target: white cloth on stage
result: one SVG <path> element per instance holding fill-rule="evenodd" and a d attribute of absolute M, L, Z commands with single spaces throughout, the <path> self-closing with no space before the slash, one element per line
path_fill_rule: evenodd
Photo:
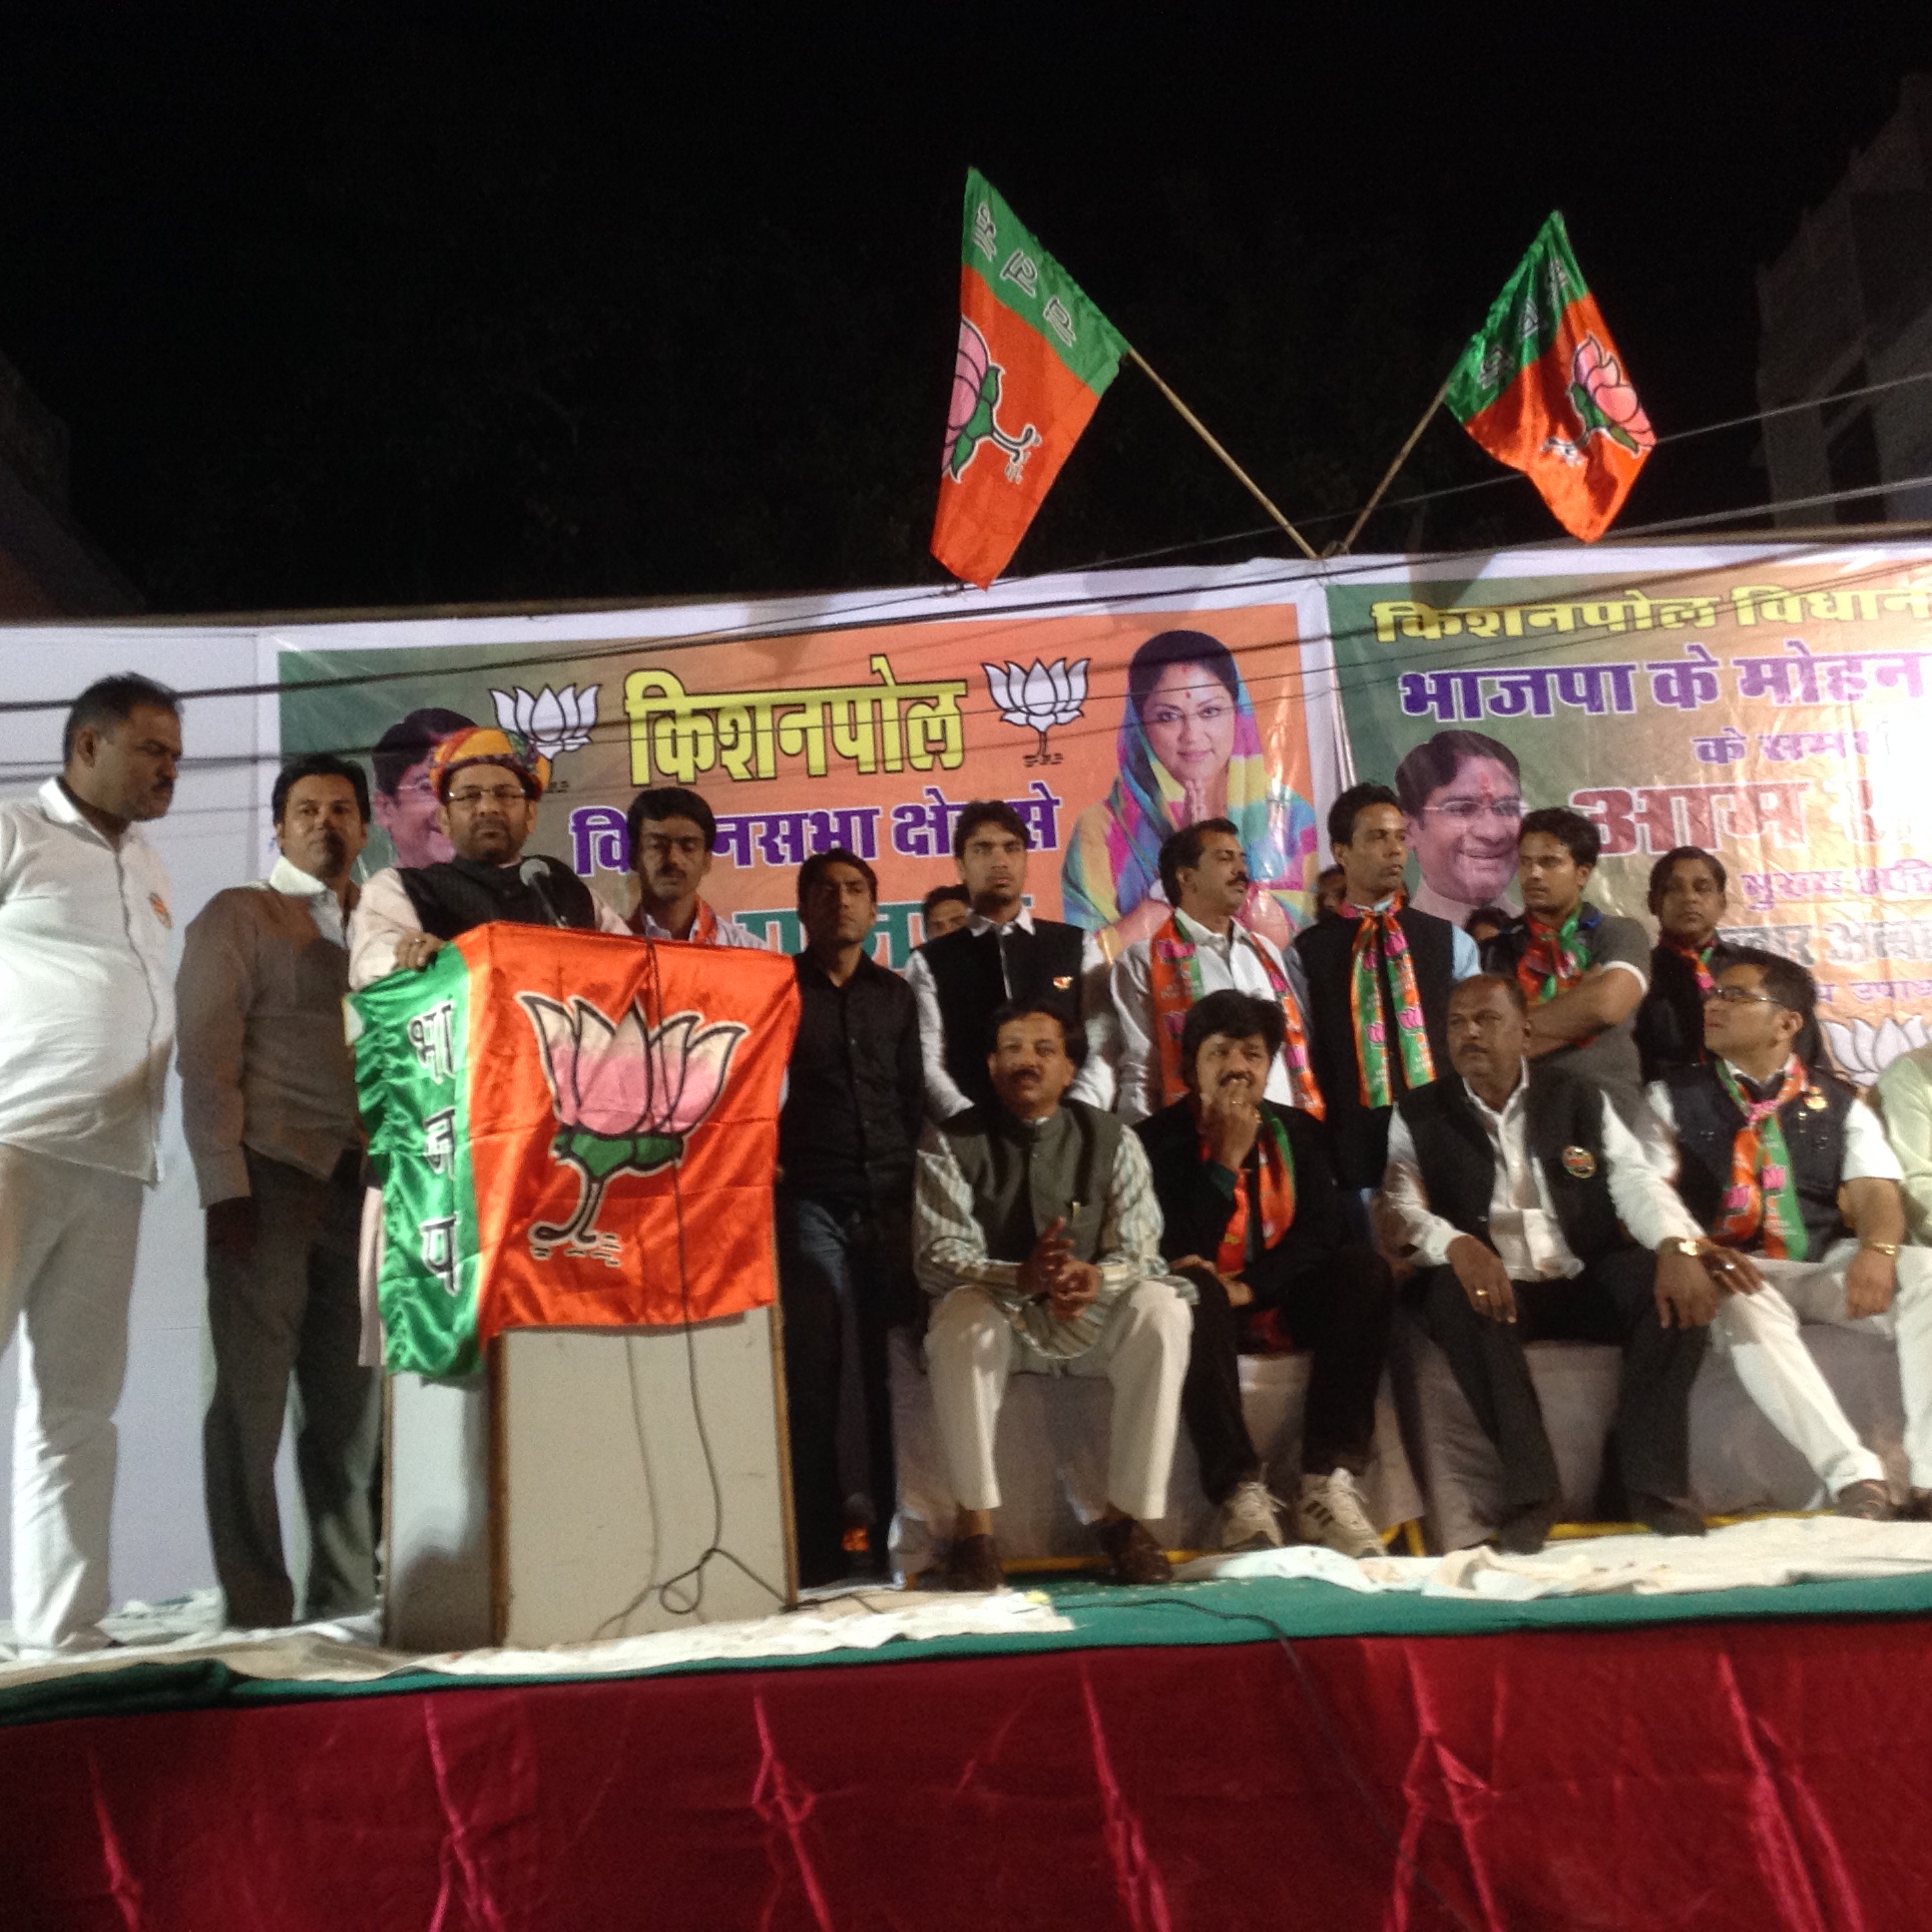
<path fill-rule="evenodd" d="M 994 1445 L 1007 1376 L 1015 1370 L 1106 1378 L 1114 1388 L 1107 1500 L 1144 1523 L 1165 1516 L 1193 1323 L 1192 1307 L 1175 1285 L 1162 1278 L 1144 1279 L 1112 1303 L 1097 1341 L 1083 1354 L 1056 1360 L 1033 1348 L 1020 1337 L 1006 1308 L 977 1285 L 956 1287 L 936 1304 L 925 1343 L 940 1441 L 955 1501 L 962 1508 L 992 1510 L 1000 1504 Z"/>
<path fill-rule="evenodd" d="M 1932 1489 L 1932 1250 L 1904 1247 L 1897 1258 L 1895 1292 L 1887 1312 L 1854 1320 L 1845 1313 L 1845 1273 L 1858 1250 L 1856 1239 L 1843 1239 L 1815 1262 L 1752 1257 L 1768 1285 L 1757 1293 L 1727 1295 L 1712 1328 L 1712 1341 L 1727 1352 L 1743 1387 L 1768 1420 L 1799 1450 L 1833 1495 L 1851 1482 L 1882 1479 L 1881 1461 L 1863 1444 L 1799 1338 L 1801 1322 L 1829 1323 L 1883 1336 L 1896 1343 L 1905 1416 L 1904 1442 L 1913 1488 Z"/>
<path fill-rule="evenodd" d="M 20 1371 L 13 1454 L 12 1555 L 14 1622 L 22 1645 L 38 1650 L 93 1647 L 102 1641 L 96 1628 L 110 1607 L 108 1550 L 118 1447 L 114 1416 L 125 1374 L 128 1316 L 144 1188 L 136 1177 L 0 1144 L 0 1336 L 19 1323 Z"/>

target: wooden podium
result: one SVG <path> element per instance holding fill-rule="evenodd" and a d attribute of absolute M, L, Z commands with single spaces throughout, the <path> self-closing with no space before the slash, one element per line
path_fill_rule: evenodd
<path fill-rule="evenodd" d="M 407 1373 L 389 1377 L 385 1433 L 384 1641 L 392 1648 L 428 1652 L 502 1646 L 538 1648 L 773 1614 L 795 1601 L 795 1574 L 776 1307 L 690 1326 L 514 1329 L 491 1344 L 484 1373 L 463 1382 L 435 1382 Z"/>

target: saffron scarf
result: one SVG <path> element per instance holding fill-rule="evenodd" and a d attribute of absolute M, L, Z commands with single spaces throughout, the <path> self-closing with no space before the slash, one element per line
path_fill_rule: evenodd
<path fill-rule="evenodd" d="M 1283 1125 L 1262 1109 L 1258 1137 L 1258 1212 L 1262 1249 L 1272 1246 L 1291 1225 L 1295 1209 L 1295 1191 L 1292 1162 Z M 1224 1276 L 1241 1276 L 1247 1264 L 1250 1226 L 1257 1210 L 1254 1200 L 1256 1176 L 1244 1165 L 1236 1180 L 1233 1207 L 1216 1251 L 1215 1271 Z M 1214 1157 L 1204 1136 L 1202 1143 L 1203 1160 L 1211 1161 Z"/>
<path fill-rule="evenodd" d="M 1714 989 L 1715 981 L 1708 965 L 1714 948 L 1714 942 L 1699 949 L 1691 949 L 1667 940 L 1668 948 L 1686 961 L 1692 968 L 1699 997 L 1706 1000 Z"/>
<path fill-rule="evenodd" d="M 1548 926 L 1526 912 L 1528 943 L 1516 969 L 1518 981 L 1530 1005 L 1547 1001 L 1578 981 L 1591 963 L 1581 929 L 1586 907 L 1581 901 L 1559 928 Z"/>
<path fill-rule="evenodd" d="M 1732 1142 L 1730 1183 L 1724 1195 L 1721 1215 L 1713 1231 L 1719 1242 L 1746 1249 L 1755 1242 L 1769 1258 L 1805 1260 L 1808 1253 L 1808 1235 L 1804 1225 L 1778 1111 L 1805 1090 L 1806 1074 L 1802 1062 L 1793 1054 L 1772 1097 L 1755 1101 L 1744 1092 L 1727 1063 L 1719 1059 L 1714 1063 L 1718 1082 L 1745 1118 Z"/>
<path fill-rule="evenodd" d="M 1341 918 L 1360 920 L 1353 942 L 1349 1008 L 1357 1050 L 1361 1103 L 1369 1109 L 1391 1106 L 1395 1099 L 1383 1004 L 1375 976 L 1375 937 L 1380 934 L 1384 973 L 1394 1006 L 1405 1090 L 1411 1091 L 1434 1083 L 1436 1071 L 1427 1035 L 1413 959 L 1397 916 L 1405 900 L 1399 890 L 1384 910 L 1344 903 L 1340 909 Z"/>
<path fill-rule="evenodd" d="M 1153 1030 L 1160 1054 L 1163 1106 L 1175 1103 L 1187 1089 L 1182 1070 L 1181 1043 L 1189 1010 L 1204 996 L 1198 947 L 1183 936 L 1173 913 L 1149 942 Z M 1302 1017 L 1291 986 L 1265 947 L 1257 941 L 1253 947 L 1283 1012 L 1285 1028 L 1283 1051 L 1295 1105 L 1317 1119 L 1325 1118 L 1325 1107 L 1311 1070 Z"/>
<path fill-rule="evenodd" d="M 719 916 L 701 896 L 697 902 L 692 928 L 684 943 L 699 945 L 717 945 L 720 928 Z M 631 928 L 640 934 L 644 934 L 647 915 L 642 902 L 630 917 Z"/>

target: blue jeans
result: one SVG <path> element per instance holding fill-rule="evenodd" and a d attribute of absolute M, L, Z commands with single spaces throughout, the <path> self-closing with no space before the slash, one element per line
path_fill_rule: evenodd
<path fill-rule="evenodd" d="M 887 1328 L 911 1315 L 918 1303 L 910 1268 L 910 1203 L 883 1208 L 864 1202 L 781 1193 L 775 1200 L 794 1509 L 801 1583 L 831 1582 L 854 1568 L 843 1552 L 845 1494 L 838 1467 L 838 1431 L 846 1310 L 854 1316 L 873 1519 L 873 1560 L 881 1568 L 897 1498 L 886 1354 Z"/>

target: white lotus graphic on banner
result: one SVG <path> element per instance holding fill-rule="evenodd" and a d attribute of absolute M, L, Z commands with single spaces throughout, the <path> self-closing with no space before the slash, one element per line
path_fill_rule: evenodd
<path fill-rule="evenodd" d="M 536 749 L 554 762 L 564 752 L 584 748 L 590 741 L 597 719 L 598 685 L 576 689 L 566 686 L 560 692 L 547 687 L 535 695 L 520 687 L 510 692 L 493 689 L 490 693 L 501 728 L 520 732 Z"/>
<path fill-rule="evenodd" d="M 1847 1078 L 1860 1087 L 1870 1086 L 1893 1060 L 1906 1053 L 1932 1044 L 1932 1030 L 1921 1015 L 1907 1015 L 1903 1019 L 1889 1018 L 1877 1023 L 1862 1019 L 1820 1021 L 1834 1061 Z"/>
<path fill-rule="evenodd" d="M 1048 731 L 1052 726 L 1071 724 L 1081 717 L 1087 697 L 1089 659 L 1082 659 L 1070 666 L 1064 657 L 1048 668 L 1038 658 L 1028 670 L 1010 662 L 1003 668 L 982 664 L 994 704 L 1004 722 L 1038 732 L 1039 748 L 1025 758 L 1025 764 L 1034 765 L 1062 762 L 1062 754 L 1048 749 Z"/>

